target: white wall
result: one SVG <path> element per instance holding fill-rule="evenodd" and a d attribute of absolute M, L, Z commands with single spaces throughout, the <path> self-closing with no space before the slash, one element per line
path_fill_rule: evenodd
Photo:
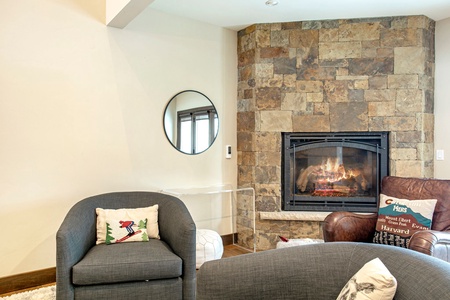
<path fill-rule="evenodd" d="M 0 1 L 0 235 L 2 239 L 0 250 L 0 277 L 51 267 L 55 266 L 55 234 L 69 208 L 82 198 L 99 193 L 129 190 L 153 190 L 236 183 L 236 158 L 224 159 L 226 144 L 236 145 L 236 32 L 153 11 L 150 6 L 124 29 L 108 28 L 103 23 L 104 0 L 42 0 Z M 199 155 L 189 156 L 177 152 L 166 139 L 163 129 L 163 112 L 166 104 L 173 95 L 184 89 L 198 89 L 213 101 L 219 113 L 220 123 L 219 135 L 211 149 Z"/>
<path fill-rule="evenodd" d="M 450 119 L 450 48 L 450 18 L 436 22 L 436 53 L 435 86 L 435 150 L 440 149 L 444 150 L 445 158 L 443 161 L 439 161 L 435 160 L 435 178 L 450 179 Z"/>

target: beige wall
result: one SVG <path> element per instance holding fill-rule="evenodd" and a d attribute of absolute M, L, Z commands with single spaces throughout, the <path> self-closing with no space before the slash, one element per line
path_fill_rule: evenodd
<path fill-rule="evenodd" d="M 160 13 L 148 8 L 123 30 L 106 27 L 102 21 L 104 1 L 42 0 L 37 4 L 35 0 L 0 1 L 0 235 L 2 239 L 0 250 L 0 277 L 55 266 L 55 234 L 69 208 L 82 198 L 99 193 L 128 190 L 157 190 L 165 188 L 182 188 L 236 182 L 236 158 L 224 159 L 226 144 L 236 145 L 236 32 Z M 162 126 L 162 116 L 166 104 L 173 95 L 184 89 L 196 89 L 207 95 L 216 105 L 221 120 L 218 138 L 211 149 L 200 155 L 190 156 L 177 152 L 166 139 Z"/>
<path fill-rule="evenodd" d="M 435 178 L 450 179 L 450 94 L 450 24 L 450 17 L 436 23 L 436 62 L 435 85 L 435 149 L 442 149 L 445 153 L 445 161 L 435 161 Z"/>

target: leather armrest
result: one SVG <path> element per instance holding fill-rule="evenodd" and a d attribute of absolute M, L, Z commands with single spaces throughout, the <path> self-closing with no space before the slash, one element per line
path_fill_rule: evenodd
<path fill-rule="evenodd" d="M 441 259 L 450 262 L 450 231 L 443 231 L 427 230 L 425 231 L 419 231 L 413 234 L 410 240 L 408 248 Z"/>
<path fill-rule="evenodd" d="M 324 242 L 342 241 L 363 242 L 371 242 L 374 236 L 377 217 L 377 213 L 369 214 L 361 214 L 341 211 L 339 212 L 334 212 L 327 216 L 324 221 L 323 228 Z"/>

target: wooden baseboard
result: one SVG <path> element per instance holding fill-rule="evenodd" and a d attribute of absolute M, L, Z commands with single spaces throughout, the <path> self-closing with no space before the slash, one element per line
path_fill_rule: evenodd
<path fill-rule="evenodd" d="M 27 289 L 56 282 L 56 267 L 49 268 L 25 273 L 0 278 L 0 295 L 16 291 L 21 290 Z"/>

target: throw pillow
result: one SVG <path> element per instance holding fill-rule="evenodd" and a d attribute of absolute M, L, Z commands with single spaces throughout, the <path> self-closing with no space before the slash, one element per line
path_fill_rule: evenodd
<path fill-rule="evenodd" d="M 146 220 L 147 234 L 148 238 L 154 238 L 159 239 L 158 216 L 158 205 L 154 205 L 152 206 L 143 208 L 127 209 L 106 209 L 98 208 L 96 209 L 97 217 L 97 244 L 104 243 L 106 242 L 107 228 L 106 223 L 111 220 L 124 221 L 133 221 Z"/>
<path fill-rule="evenodd" d="M 380 197 L 380 202 L 375 234 L 373 241 L 375 243 L 392 245 L 407 248 L 411 237 L 415 232 L 425 230 L 431 229 L 432 219 L 437 199 L 419 200 L 410 200 L 391 197 L 381 194 Z"/>
<path fill-rule="evenodd" d="M 375 300 L 392 300 L 395 294 L 397 286 L 397 282 L 394 276 L 389 271 L 379 258 L 375 258 L 364 265 L 346 284 L 337 298 L 337 300 L 351 300 L 366 299 Z"/>
<path fill-rule="evenodd" d="M 147 234 L 147 219 L 143 220 L 136 221 L 126 220 L 106 220 L 106 233 L 105 244 L 111 244 L 125 242 L 150 241 Z"/>

